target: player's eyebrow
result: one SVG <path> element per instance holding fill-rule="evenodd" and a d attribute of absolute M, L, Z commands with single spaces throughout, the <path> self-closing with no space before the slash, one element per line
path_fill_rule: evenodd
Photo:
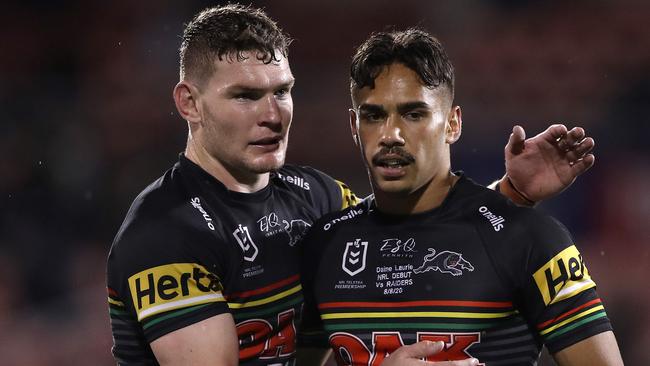
<path fill-rule="evenodd" d="M 264 93 L 268 90 L 291 89 L 295 82 L 294 78 L 286 82 L 274 85 L 268 88 L 264 87 L 264 88 L 253 87 L 245 85 L 237 84 L 229 86 L 227 89 L 231 92 L 258 93 Z"/>
<path fill-rule="evenodd" d="M 400 114 L 401 114 L 418 109 L 430 109 L 430 107 L 428 103 L 421 101 L 413 101 L 415 102 L 411 102 L 401 103 L 397 105 L 397 109 Z"/>
<path fill-rule="evenodd" d="M 361 104 L 358 108 L 360 114 L 363 113 L 385 113 L 385 109 L 382 106 L 374 104 L 370 104 L 364 103 L 365 104 Z"/>

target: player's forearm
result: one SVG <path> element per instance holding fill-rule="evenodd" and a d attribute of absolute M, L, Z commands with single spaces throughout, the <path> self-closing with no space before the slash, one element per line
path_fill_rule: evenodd
<path fill-rule="evenodd" d="M 620 353 L 615 337 L 612 331 L 607 331 L 588 338 L 562 350 L 553 355 L 556 362 L 561 366 L 622 366 L 623 362 Z"/>

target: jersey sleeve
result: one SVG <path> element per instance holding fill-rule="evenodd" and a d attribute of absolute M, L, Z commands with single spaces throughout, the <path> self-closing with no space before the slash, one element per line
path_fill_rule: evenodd
<path fill-rule="evenodd" d="M 519 284 L 524 315 L 546 345 L 551 353 L 555 353 L 569 346 L 599 333 L 612 329 L 602 302 L 596 291 L 596 285 L 591 276 L 580 253 L 567 229 L 552 217 L 527 210 L 521 221 L 513 224 L 521 225 L 526 228 L 521 231 L 520 243 L 514 242 L 510 246 L 522 246 L 524 251 L 520 252 L 520 258 L 525 258 L 520 264 L 521 275 Z"/>
<path fill-rule="evenodd" d="M 223 296 L 219 270 L 216 265 L 209 265 L 205 263 L 206 254 L 199 252 L 201 246 L 195 243 L 202 242 L 195 231 L 184 228 L 182 223 L 173 220 L 140 218 L 147 216 L 134 214 L 135 220 L 127 220 L 116 237 L 108 257 L 107 266 L 107 279 L 109 310 L 114 341 L 113 351 L 117 360 L 127 360 L 146 345 L 133 345 L 134 339 L 144 339 L 149 343 L 166 334 L 218 314 L 230 312 Z"/>

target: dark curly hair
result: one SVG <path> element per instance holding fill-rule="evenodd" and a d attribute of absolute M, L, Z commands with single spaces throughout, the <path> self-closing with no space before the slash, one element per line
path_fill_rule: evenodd
<path fill-rule="evenodd" d="M 435 88 L 443 84 L 450 90 L 452 101 L 454 93 L 454 68 L 441 43 L 434 37 L 422 29 L 410 28 L 403 31 L 382 32 L 372 34 L 357 50 L 352 60 L 350 75 L 350 87 L 352 92 L 367 86 L 374 88 L 374 82 L 385 66 L 395 63 L 401 63 L 416 72 L 424 85 L 429 88 Z"/>
<path fill-rule="evenodd" d="M 207 80 L 213 74 L 215 57 L 222 61 L 224 57 L 241 61 L 247 58 L 244 52 L 251 51 L 256 51 L 255 57 L 266 63 L 277 61 L 288 56 L 288 47 L 292 40 L 261 9 L 235 4 L 226 5 L 208 8 L 200 12 L 185 27 L 179 52 L 180 56 L 180 79 L 190 78 L 200 83 Z"/>

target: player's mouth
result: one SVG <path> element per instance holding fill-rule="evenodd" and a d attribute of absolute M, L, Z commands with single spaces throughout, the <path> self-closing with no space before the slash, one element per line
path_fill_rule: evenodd
<path fill-rule="evenodd" d="M 278 149 L 281 145 L 283 138 L 281 134 L 276 136 L 266 137 L 252 141 L 248 144 L 253 147 L 259 149 L 263 152 L 272 152 Z"/>
<path fill-rule="evenodd" d="M 389 151 L 382 151 L 375 155 L 372 160 L 372 164 L 377 170 L 379 174 L 387 178 L 398 178 L 404 176 L 406 173 L 406 168 L 410 165 L 415 162 L 415 158 L 407 152 L 401 149 L 394 149 L 394 148 Z"/>

